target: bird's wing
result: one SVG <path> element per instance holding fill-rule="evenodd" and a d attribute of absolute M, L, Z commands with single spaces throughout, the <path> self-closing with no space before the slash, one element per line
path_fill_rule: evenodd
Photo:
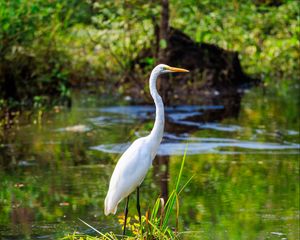
<path fill-rule="evenodd" d="M 122 199 L 126 197 L 140 185 L 146 175 L 147 172 L 151 165 L 151 157 L 150 150 L 147 146 L 147 138 L 140 138 L 133 142 L 133 143 L 123 154 L 119 160 L 115 168 L 110 181 L 109 190 L 105 202 L 105 213 L 115 213 L 117 205 Z"/>
<path fill-rule="evenodd" d="M 110 187 L 118 187 L 119 184 L 126 183 L 126 184 L 134 187 L 134 188 L 138 186 L 144 178 L 147 172 L 151 165 L 151 156 L 150 151 L 147 147 L 146 138 L 140 138 L 133 142 L 131 146 L 125 151 L 119 160 L 116 166 L 111 178 Z"/>

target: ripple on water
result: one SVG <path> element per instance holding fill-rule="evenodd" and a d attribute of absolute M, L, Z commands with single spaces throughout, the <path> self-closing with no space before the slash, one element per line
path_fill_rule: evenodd
<path fill-rule="evenodd" d="M 240 132 L 245 131 L 245 128 L 241 126 L 233 124 L 225 124 L 213 122 L 209 122 L 193 121 L 189 119 L 195 117 L 203 115 L 203 111 L 210 110 L 221 110 L 225 107 L 220 105 L 203 106 L 193 105 L 194 106 L 184 105 L 180 105 L 178 106 L 171 106 L 165 108 L 167 122 L 168 121 L 173 124 L 201 129 L 205 129 L 224 132 Z M 106 115 L 104 117 L 103 115 L 88 119 L 95 125 L 103 127 L 110 126 L 117 124 L 134 124 L 138 120 L 149 120 L 154 118 L 155 110 L 155 106 L 149 105 L 142 105 L 137 106 L 116 106 L 104 107 L 97 110 Z M 271 135 L 274 133 L 267 133 L 265 129 L 253 129 L 253 131 L 260 135 Z M 294 136 L 299 134 L 299 132 L 294 130 L 286 130 L 284 133 L 288 135 Z M 67 129 L 61 129 L 64 130 L 69 130 Z"/>
<path fill-rule="evenodd" d="M 204 123 L 185 120 L 191 117 L 199 116 L 203 114 L 201 111 L 210 110 L 220 110 L 224 108 L 223 106 L 188 106 L 183 105 L 179 106 L 165 107 L 166 117 L 170 122 L 174 124 L 183 125 L 189 127 L 196 127 L 200 129 L 213 129 L 219 131 L 227 131 L 231 132 L 236 131 L 240 131 L 242 128 L 236 125 L 224 125 L 216 123 Z M 119 123 L 128 124 L 134 123 L 137 119 L 143 120 L 152 119 L 155 112 L 155 106 L 146 105 L 144 106 L 115 106 L 100 108 L 99 111 L 103 113 L 110 114 L 109 116 L 101 116 L 88 119 L 98 126 L 108 126 Z"/>
<path fill-rule="evenodd" d="M 120 118 L 120 116 L 116 117 L 112 116 L 101 116 L 97 117 L 88 119 L 94 124 L 98 126 L 110 126 L 114 124 L 120 124 L 118 123 L 125 124 L 131 124 L 135 122 L 135 120 L 131 118 L 123 118 L 125 117 Z"/>
<path fill-rule="evenodd" d="M 278 153 L 291 154 L 297 154 L 300 148 L 299 144 L 284 142 L 286 143 L 272 143 L 264 142 L 246 141 L 234 139 L 224 138 L 204 138 L 190 137 L 186 134 L 183 136 L 178 136 L 168 133 L 164 137 L 163 141 L 158 150 L 158 155 L 164 156 L 171 155 L 182 155 L 187 147 L 187 154 L 189 155 L 210 153 L 235 154 L 241 153 L 245 154 L 249 153 L 253 153 L 253 149 L 255 153 L 274 154 L 274 151 L 278 151 Z M 91 149 L 100 151 L 108 153 L 121 153 L 125 151 L 130 145 L 130 143 L 121 143 L 119 144 L 103 144 L 96 146 L 91 147 Z M 297 150 L 295 151 L 289 151 L 279 152 L 282 150 L 290 150 Z"/>
<path fill-rule="evenodd" d="M 299 150 L 299 144 L 287 142 L 280 143 L 270 142 L 248 141 L 230 138 L 204 138 L 192 137 L 187 134 L 178 135 L 169 133 L 165 133 L 163 141 L 158 151 L 158 155 L 164 156 L 169 155 L 182 155 L 185 150 L 188 142 L 187 154 L 191 155 L 195 154 L 214 153 L 226 154 L 251 153 L 264 153 L 297 154 Z M 223 109 L 223 106 L 173 106 L 171 107 L 166 107 L 167 118 L 171 123 L 180 125 L 196 127 L 200 129 L 209 129 L 224 132 L 236 132 L 246 130 L 242 127 L 237 125 L 206 122 L 201 122 L 186 120 L 189 118 L 202 115 L 202 110 L 214 109 L 213 110 Z M 89 121 L 98 126 L 110 126 L 114 124 L 132 124 L 138 119 L 147 119 L 152 118 L 156 107 L 148 105 L 144 106 L 115 106 L 102 108 L 98 110 L 107 115 L 89 118 Z M 109 144 L 103 144 L 91 147 L 91 149 L 109 153 L 122 153 L 129 147 L 130 143 L 113 143 Z M 78 132 L 84 132 L 92 130 L 88 126 L 81 124 L 80 125 L 70 126 L 58 129 L 57 131 Z M 287 135 L 297 135 L 299 132 L 292 130 L 287 130 Z M 136 132 L 137 137 L 145 136 L 148 132 Z M 256 129 L 256 134 L 266 134 L 264 130 Z M 290 151 L 281 151 L 283 150 L 292 150 Z"/>
<path fill-rule="evenodd" d="M 81 124 L 78 125 L 70 126 L 69 126 L 62 128 L 57 129 L 56 131 L 61 132 L 87 132 L 91 130 L 91 128 L 85 125 Z"/>
<path fill-rule="evenodd" d="M 151 105 L 141 105 L 137 106 L 115 106 L 100 108 L 99 110 L 100 112 L 126 115 L 135 118 L 137 117 L 142 118 L 148 118 L 151 113 L 155 113 L 155 106 Z M 220 110 L 224 108 L 225 107 L 217 105 L 215 106 L 207 106 L 187 105 L 181 105 L 177 106 L 171 106 L 165 107 L 165 112 L 170 116 L 176 119 L 177 119 L 180 115 L 181 119 L 192 116 L 201 114 L 202 113 L 198 111 L 209 110 Z M 180 114 L 178 115 L 176 117 L 176 114 Z"/>

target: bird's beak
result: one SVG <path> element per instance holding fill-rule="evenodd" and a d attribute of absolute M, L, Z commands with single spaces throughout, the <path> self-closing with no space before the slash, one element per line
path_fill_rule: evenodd
<path fill-rule="evenodd" d="M 166 65 L 166 69 L 172 72 L 188 72 L 190 71 L 182 68 L 178 68 L 167 66 Z"/>

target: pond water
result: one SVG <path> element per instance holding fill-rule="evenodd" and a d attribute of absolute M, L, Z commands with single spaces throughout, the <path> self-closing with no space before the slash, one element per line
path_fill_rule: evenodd
<path fill-rule="evenodd" d="M 194 105 L 167 106 L 166 111 L 167 120 L 164 137 L 156 159 L 141 188 L 141 208 L 143 213 L 153 205 L 158 196 L 167 197 L 174 186 L 185 150 L 187 154 L 182 181 L 182 185 L 193 175 L 192 180 L 180 195 L 180 234 L 183 239 L 299 239 L 299 151 L 300 147 L 299 124 L 299 101 L 298 90 L 284 96 L 257 88 L 240 95 L 200 101 Z M 1 130 L 0 157 L 0 239 L 54 239 L 76 231 L 91 234 L 96 234 L 79 221 L 79 217 L 102 232 L 111 231 L 122 233 L 118 218 L 123 213 L 124 201 L 120 205 L 116 216 L 104 216 L 103 203 L 107 190 L 110 176 L 120 155 L 133 140 L 148 133 L 152 128 L 155 108 L 151 106 L 133 106 L 124 100 L 119 101 L 82 92 L 73 95 L 73 105 L 70 109 L 57 107 L 50 111 L 25 112 L 15 117 L 11 126 Z M 129 212 L 129 216 L 137 215 L 134 195 Z M 174 219 L 169 224 L 175 226 Z"/>

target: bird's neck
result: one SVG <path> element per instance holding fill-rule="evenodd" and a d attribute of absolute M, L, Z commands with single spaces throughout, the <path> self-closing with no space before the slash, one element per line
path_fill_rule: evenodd
<path fill-rule="evenodd" d="M 164 113 L 164 105 L 162 99 L 157 90 L 156 86 L 156 82 L 157 78 L 160 75 L 156 72 L 152 72 L 150 78 L 149 83 L 150 89 L 150 93 L 154 101 L 156 109 L 156 113 L 154 126 L 149 136 L 151 138 L 152 138 L 157 145 L 156 147 L 158 147 L 162 139 L 164 130 L 164 124 L 165 120 Z"/>

